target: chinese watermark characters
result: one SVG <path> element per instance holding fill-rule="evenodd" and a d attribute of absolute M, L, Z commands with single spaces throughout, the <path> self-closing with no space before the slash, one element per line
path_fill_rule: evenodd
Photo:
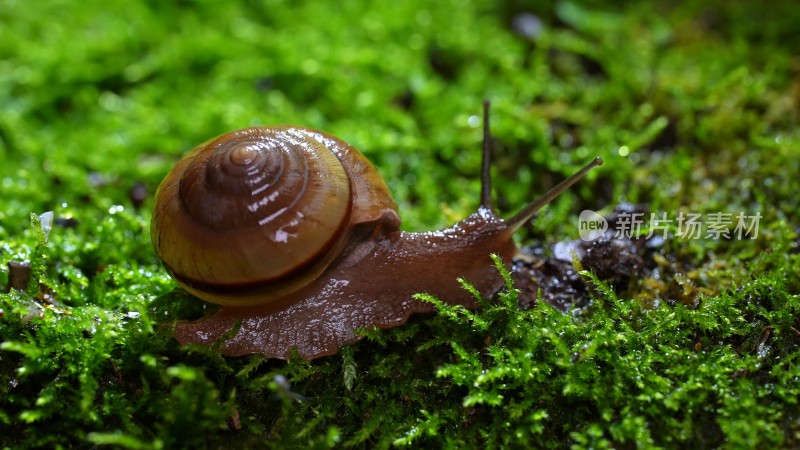
<path fill-rule="evenodd" d="M 664 238 L 670 233 L 682 239 L 756 239 L 758 235 L 758 228 L 761 217 L 760 211 L 750 215 L 744 212 L 730 213 L 715 212 L 707 214 L 679 212 L 677 216 L 670 216 L 666 213 L 621 212 L 617 216 L 616 224 L 613 230 L 615 238 L 628 238 L 660 236 Z M 579 233 L 582 240 L 587 241 L 592 241 L 605 234 L 609 227 L 608 221 L 604 217 L 592 210 L 583 210 L 579 217 Z"/>

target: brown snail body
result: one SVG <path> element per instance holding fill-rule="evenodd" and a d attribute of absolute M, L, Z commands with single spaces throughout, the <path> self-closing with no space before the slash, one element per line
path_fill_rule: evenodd
<path fill-rule="evenodd" d="M 430 293 L 449 303 L 475 308 L 475 299 L 459 285 L 457 278 L 468 279 L 484 297 L 493 295 L 502 287 L 502 280 L 490 261 L 493 252 L 509 264 L 517 250 L 512 233 L 531 218 L 534 212 L 601 162 L 599 158 L 506 221 L 495 214 L 490 203 L 488 110 L 486 105 L 481 204 L 476 212 L 447 229 L 413 234 L 399 230 L 400 219 L 388 189 L 372 165 L 353 147 L 326 133 L 295 127 L 257 127 L 232 132 L 204 143 L 179 162 L 158 189 L 150 234 L 159 257 L 178 284 L 197 297 L 223 306 L 218 312 L 197 321 L 176 323 L 175 335 L 180 343 L 216 344 L 223 354 L 234 356 L 256 353 L 286 359 L 294 347 L 300 356 L 308 359 L 336 353 L 340 347 L 358 340 L 355 329 L 373 327 L 390 328 L 403 324 L 412 313 L 433 312 L 433 305 L 413 299 L 414 293 Z M 283 154 L 302 152 L 308 159 L 298 162 Z M 291 178 L 285 185 L 280 177 Z M 288 185 L 288 193 L 279 190 Z"/>

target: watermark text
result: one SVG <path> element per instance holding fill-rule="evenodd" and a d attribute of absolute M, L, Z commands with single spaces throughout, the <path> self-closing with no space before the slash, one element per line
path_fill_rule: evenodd
<path fill-rule="evenodd" d="M 634 212 L 621 212 L 616 215 L 616 221 L 613 230 L 613 238 L 631 238 L 660 236 L 666 238 L 670 233 L 682 239 L 757 239 L 759 222 L 762 216 L 760 212 L 749 214 L 744 212 L 726 213 L 721 212 L 705 213 L 680 212 L 676 215 L 670 215 L 665 212 L 654 213 Z M 579 217 L 579 234 L 582 240 L 591 241 L 605 234 L 609 227 L 608 221 L 597 212 L 590 210 L 583 210 Z"/>

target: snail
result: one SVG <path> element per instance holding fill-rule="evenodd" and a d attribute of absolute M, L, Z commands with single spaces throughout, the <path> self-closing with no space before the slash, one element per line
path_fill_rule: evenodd
<path fill-rule="evenodd" d="M 500 290 L 504 282 L 490 260 L 493 252 L 509 265 L 517 251 L 512 234 L 542 207 L 603 161 L 598 158 L 505 221 L 496 214 L 491 203 L 489 109 L 485 102 L 481 200 L 476 211 L 454 225 L 438 231 L 412 233 L 400 231 L 400 217 L 387 186 L 371 163 L 355 148 L 328 133 L 295 126 L 253 127 L 227 133 L 201 144 L 179 161 L 157 189 L 150 234 L 159 259 L 178 285 L 196 297 L 222 306 L 217 312 L 193 322 L 176 322 L 174 332 L 180 344 L 197 343 L 216 346 L 223 355 L 234 356 L 257 353 L 273 358 L 288 359 L 295 348 L 299 357 L 311 359 L 336 353 L 340 347 L 361 339 L 355 330 L 370 327 L 390 328 L 404 324 L 412 313 L 434 312 L 433 305 L 412 298 L 418 292 L 433 294 L 445 302 L 475 309 L 476 301 L 456 280 L 461 277 L 475 286 L 480 294 L 488 298 Z"/>

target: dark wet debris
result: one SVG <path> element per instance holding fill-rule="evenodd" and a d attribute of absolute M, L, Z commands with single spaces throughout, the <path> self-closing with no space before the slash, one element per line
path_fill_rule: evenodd
<path fill-rule="evenodd" d="M 7 262 L 8 273 L 9 273 L 8 283 L 4 292 L 10 292 L 11 289 L 22 291 L 26 290 L 30 281 L 32 269 L 29 261 L 12 261 Z"/>
<path fill-rule="evenodd" d="M 689 282 L 682 273 L 686 271 L 664 254 L 664 238 L 658 234 L 648 238 L 617 235 L 617 224 L 622 214 L 649 213 L 642 205 L 620 204 L 605 218 L 609 225 L 605 234 L 592 241 L 585 241 L 580 239 L 560 241 L 549 247 L 531 246 L 523 248 L 519 257 L 515 259 L 513 268 L 516 285 L 522 291 L 520 307 L 529 308 L 539 292 L 545 302 L 562 311 L 585 307 L 590 301 L 589 287 L 578 271 L 587 269 L 615 288 L 621 298 L 639 298 L 656 307 L 661 300 L 673 305 L 677 302 L 692 304 L 697 301 L 697 289 L 686 289 Z"/>

